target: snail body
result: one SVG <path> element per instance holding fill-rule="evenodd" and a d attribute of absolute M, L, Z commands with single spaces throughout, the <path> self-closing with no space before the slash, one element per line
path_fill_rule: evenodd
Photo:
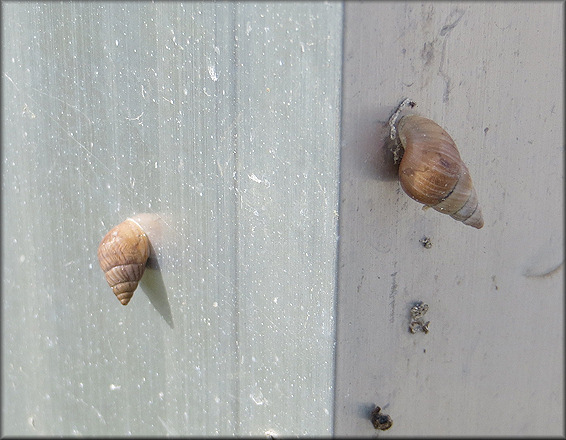
<path fill-rule="evenodd" d="M 391 137 L 397 141 L 403 151 L 402 157 L 399 167 L 399 178 L 402 189 L 413 199 L 421 203 L 468 225 L 478 229 L 482 228 L 484 223 L 476 192 L 468 169 L 461 157 L 454 141 L 446 131 L 432 120 L 416 115 L 407 115 L 402 117 L 396 122 L 401 106 L 389 123 L 392 128 Z"/>
<path fill-rule="evenodd" d="M 102 240 L 98 249 L 98 259 L 107 281 L 116 296 L 122 305 L 128 304 L 144 273 L 150 253 L 150 245 L 147 235 L 141 227 L 134 219 L 128 219 L 111 229 Z"/>

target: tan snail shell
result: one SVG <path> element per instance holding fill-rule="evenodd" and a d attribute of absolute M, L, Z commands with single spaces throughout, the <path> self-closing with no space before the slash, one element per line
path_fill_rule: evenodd
<path fill-rule="evenodd" d="M 477 194 L 472 183 L 469 171 L 461 158 L 455 143 L 448 133 L 432 120 L 416 115 L 408 115 L 402 117 L 396 125 L 399 140 L 404 151 L 399 168 L 399 177 L 402 188 L 410 197 L 419 202 L 466 224 L 479 229 L 483 227 L 484 223 L 481 209 L 478 204 Z"/>
<path fill-rule="evenodd" d="M 150 246 L 148 238 L 145 232 L 135 220 L 130 218 L 111 229 L 102 240 L 98 249 L 98 259 L 107 281 L 116 296 L 123 306 L 128 304 L 143 275 L 150 252 Z"/>

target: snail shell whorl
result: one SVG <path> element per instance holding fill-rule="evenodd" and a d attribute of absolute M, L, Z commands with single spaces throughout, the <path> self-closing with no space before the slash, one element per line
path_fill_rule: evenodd
<path fill-rule="evenodd" d="M 148 237 L 138 223 L 131 219 L 127 219 L 110 230 L 101 241 L 98 250 L 99 262 L 108 283 L 119 301 L 124 305 L 128 304 L 145 270 L 150 251 Z"/>
<path fill-rule="evenodd" d="M 399 177 L 402 188 L 413 199 L 466 224 L 480 229 L 484 224 L 476 193 L 468 169 L 461 159 L 460 155 L 454 142 L 448 133 L 432 120 L 416 115 L 408 115 L 401 118 L 397 125 L 398 136 L 404 151 L 403 157 L 399 166 Z"/>

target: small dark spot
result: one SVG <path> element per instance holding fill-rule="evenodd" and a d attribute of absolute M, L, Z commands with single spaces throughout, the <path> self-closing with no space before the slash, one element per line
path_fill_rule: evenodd
<path fill-rule="evenodd" d="M 440 158 L 440 163 L 445 169 L 450 170 L 454 168 L 457 166 L 454 162 L 450 161 L 443 157 Z"/>
<path fill-rule="evenodd" d="M 380 406 L 376 406 L 374 410 L 371 413 L 371 421 L 375 429 L 380 430 L 387 430 L 392 426 L 393 422 L 390 416 L 386 414 L 382 414 Z"/>
<path fill-rule="evenodd" d="M 429 332 L 430 321 L 424 322 L 423 316 L 427 313 L 429 306 L 426 304 L 421 302 L 416 304 L 412 307 L 410 311 L 411 317 L 411 321 L 409 325 L 409 329 L 410 333 L 415 334 L 418 330 L 424 332 L 425 334 Z"/>
<path fill-rule="evenodd" d="M 420 240 L 419 241 L 426 249 L 430 249 L 432 247 L 432 243 L 430 239 L 430 238 L 425 236 Z"/>
<path fill-rule="evenodd" d="M 496 291 L 497 289 L 498 291 L 498 287 L 496 277 L 494 274 L 491 278 L 493 283 L 493 285 Z"/>
<path fill-rule="evenodd" d="M 432 42 L 425 42 L 423 46 L 421 53 L 421 58 L 426 61 L 425 62 L 425 66 L 429 65 L 432 61 L 434 58 L 434 46 Z"/>
<path fill-rule="evenodd" d="M 485 127 L 487 128 L 484 128 L 484 134 L 487 134 L 488 130 L 489 132 L 489 127 Z"/>

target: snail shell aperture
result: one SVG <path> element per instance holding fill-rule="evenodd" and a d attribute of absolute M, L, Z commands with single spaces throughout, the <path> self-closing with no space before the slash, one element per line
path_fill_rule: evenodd
<path fill-rule="evenodd" d="M 392 130 L 391 137 L 397 136 L 404 152 L 399 167 L 399 177 L 402 188 L 410 197 L 419 202 L 466 224 L 479 229 L 483 227 L 484 223 L 481 209 L 478 204 L 477 194 L 472 183 L 469 171 L 461 158 L 455 143 L 448 133 L 432 120 L 416 115 L 405 115 L 397 123 L 394 117 L 390 123 Z"/>
<path fill-rule="evenodd" d="M 143 275 L 150 252 L 150 246 L 148 238 L 145 232 L 135 220 L 130 218 L 111 229 L 102 240 L 98 249 L 98 259 L 107 281 L 116 296 L 123 306 L 128 304 Z"/>

